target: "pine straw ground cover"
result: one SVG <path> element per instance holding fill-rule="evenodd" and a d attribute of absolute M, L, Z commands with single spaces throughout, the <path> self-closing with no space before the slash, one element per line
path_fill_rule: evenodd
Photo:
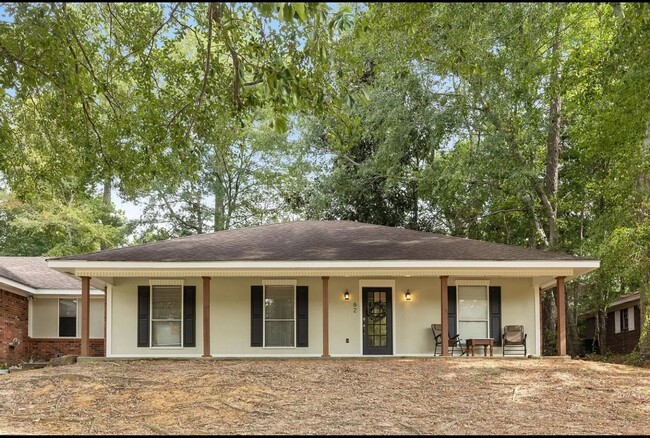
<path fill-rule="evenodd" d="M 505 359 L 473 358 L 362 359 L 200 360 L 95 361 L 53 368 L 18 372 L 0 376 L 0 433 L 12 434 L 481 434 L 642 434 L 650 431 L 650 369 L 622 365 L 563 359 Z"/>

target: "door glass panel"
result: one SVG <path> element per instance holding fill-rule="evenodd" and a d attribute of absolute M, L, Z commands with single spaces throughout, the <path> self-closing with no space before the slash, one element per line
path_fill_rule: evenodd
<path fill-rule="evenodd" d="M 366 325 L 368 341 L 368 345 L 374 347 L 383 347 L 387 346 L 387 303 L 386 292 L 372 292 L 368 294 L 368 299 L 366 311 Z"/>

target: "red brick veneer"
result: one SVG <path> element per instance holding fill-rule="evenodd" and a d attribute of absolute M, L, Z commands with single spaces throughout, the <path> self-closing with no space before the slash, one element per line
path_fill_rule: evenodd
<path fill-rule="evenodd" d="M 29 340 L 30 356 L 32 353 L 35 360 L 49 360 L 54 357 L 66 355 L 79 355 L 81 350 L 81 338 L 32 338 Z M 95 357 L 104 357 L 104 339 L 89 339 L 90 356 Z"/>
<path fill-rule="evenodd" d="M 0 289 L 0 363 L 6 363 L 10 365 L 16 365 L 29 359 L 49 361 L 53 357 L 71 354 L 80 355 L 81 342 L 80 338 L 28 338 L 28 298 L 11 292 Z M 104 339 L 89 339 L 90 355 L 94 357 L 101 357 L 105 355 L 105 344 Z M 14 347 L 9 346 L 15 338 L 20 342 Z"/>
<path fill-rule="evenodd" d="M 0 362 L 10 365 L 14 365 L 29 357 L 28 322 L 28 299 L 20 295 L 0 289 Z M 10 347 L 10 343 L 15 339 L 19 339 L 20 343 L 14 347 Z"/>

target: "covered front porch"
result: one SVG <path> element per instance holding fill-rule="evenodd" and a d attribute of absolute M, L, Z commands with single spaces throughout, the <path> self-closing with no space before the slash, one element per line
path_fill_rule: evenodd
<path fill-rule="evenodd" d="M 81 356 L 88 356 L 90 318 L 88 302 L 91 282 L 97 286 L 103 284 L 106 290 L 106 357 L 302 357 L 417 356 L 450 355 L 451 350 L 447 341 L 435 346 L 431 324 L 441 324 L 443 334 L 459 335 L 463 343 L 470 338 L 494 338 L 494 355 L 500 356 L 502 330 L 505 325 L 524 325 L 527 336 L 527 353 L 539 357 L 541 350 L 541 319 L 540 292 L 541 288 L 556 287 L 559 309 L 564 309 L 565 278 L 575 276 L 574 272 L 560 271 L 563 275 L 553 276 L 557 269 L 538 270 L 533 277 L 531 270 L 515 268 L 506 276 L 501 267 L 497 276 L 485 269 L 474 275 L 470 271 L 447 270 L 448 275 L 426 275 L 410 268 L 409 273 L 383 271 L 381 277 L 377 272 L 339 271 L 328 270 L 319 275 L 312 271 L 248 272 L 243 277 L 241 271 L 194 272 L 167 269 L 155 272 L 138 270 L 82 271 L 78 273 L 82 281 L 81 320 Z M 179 322 L 159 323 L 153 316 L 155 293 L 176 290 L 181 294 L 177 300 L 183 308 L 182 317 L 169 319 Z M 277 298 L 278 294 L 290 310 L 283 322 L 263 310 Z M 558 355 L 566 355 L 565 312 L 558 312 Z M 174 325 L 179 341 L 157 345 L 157 330 Z M 147 289 L 148 317 L 143 320 L 142 289 Z M 255 293 L 261 301 L 256 316 Z M 194 294 L 193 301 L 188 301 L 189 291 Z M 372 316 L 373 311 L 386 314 Z"/>

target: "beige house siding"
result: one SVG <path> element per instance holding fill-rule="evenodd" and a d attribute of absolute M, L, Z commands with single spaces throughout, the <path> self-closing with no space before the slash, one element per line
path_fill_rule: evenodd
<path fill-rule="evenodd" d="M 250 347 L 251 325 L 251 285 L 263 285 L 264 278 L 216 277 L 211 279 L 211 355 L 218 357 L 289 356 L 320 356 L 322 352 L 322 281 L 320 277 L 285 278 L 297 281 L 297 286 L 309 286 L 309 346 L 292 348 Z M 393 355 L 433 355 L 434 345 L 430 324 L 440 322 L 440 279 L 430 277 L 399 277 L 395 278 L 377 277 L 381 284 L 393 282 Z M 137 347 L 137 286 L 149 284 L 149 278 L 115 278 L 110 298 L 113 320 L 110 326 L 110 349 L 107 356 L 201 356 L 203 324 L 202 305 L 202 279 L 195 277 L 184 278 L 184 285 L 196 285 L 196 347 L 167 349 Z M 334 356 L 358 356 L 362 354 L 362 313 L 360 281 L 372 283 L 373 278 L 345 277 L 329 277 L 329 332 L 330 354 Z M 528 338 L 528 354 L 535 354 L 536 325 L 534 284 L 531 278 L 481 278 L 489 281 L 491 286 L 501 286 L 502 297 L 501 326 L 512 324 L 524 325 Z M 412 301 L 406 301 L 404 295 L 407 289 L 411 291 Z M 343 296 L 346 289 L 350 292 L 350 300 L 346 301 Z M 451 277 L 448 284 L 454 286 L 457 278 Z M 502 353 L 497 347 L 494 355 Z"/>
<path fill-rule="evenodd" d="M 59 338 L 58 329 L 59 304 L 59 297 L 35 297 L 32 301 L 32 329 L 31 338 Z M 99 339 L 103 339 L 104 335 L 104 296 L 91 298 L 90 303 L 90 338 Z M 78 302 L 77 311 L 77 337 L 81 336 L 81 308 Z M 81 296 L 66 296 L 60 298 L 67 299 L 74 299 L 81 300 Z"/>
<path fill-rule="evenodd" d="M 196 286 L 196 347 L 174 348 L 137 348 L 137 322 L 138 300 L 138 286 L 149 285 L 149 278 L 115 278 L 110 297 L 111 308 L 109 313 L 112 317 L 112 323 L 110 327 L 110 341 L 106 356 L 201 356 L 203 339 L 202 330 L 203 313 L 202 308 L 202 278 L 184 278 L 184 286 Z M 212 297 L 216 294 L 213 288 Z"/>
<path fill-rule="evenodd" d="M 216 356 L 256 356 L 303 355 L 320 356 L 322 351 L 322 281 L 319 277 L 285 278 L 297 281 L 297 286 L 308 286 L 308 340 L 308 347 L 280 348 L 251 347 L 251 285 L 263 285 L 263 278 L 213 278 L 211 285 L 211 353 Z M 330 285 L 330 303 L 332 300 L 332 289 Z"/>

